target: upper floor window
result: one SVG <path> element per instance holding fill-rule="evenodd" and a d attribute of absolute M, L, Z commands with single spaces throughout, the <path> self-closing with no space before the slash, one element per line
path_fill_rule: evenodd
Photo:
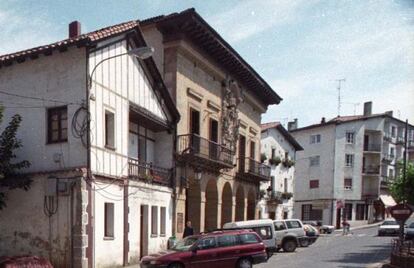
<path fill-rule="evenodd" d="M 105 110 L 105 147 L 107 147 L 111 149 L 114 149 L 115 147 L 115 118 L 114 113 L 108 110 Z"/>
<path fill-rule="evenodd" d="M 390 147 L 390 157 L 393 157 L 391 158 L 395 157 L 395 148 L 394 147 Z"/>
<path fill-rule="evenodd" d="M 309 182 L 309 186 L 311 189 L 318 188 L 319 188 L 319 180 L 317 180 L 313 179 L 315 180 L 310 180 Z"/>
<path fill-rule="evenodd" d="M 344 189 L 351 190 L 352 188 L 352 178 L 345 178 L 344 181 Z"/>
<path fill-rule="evenodd" d="M 347 132 L 346 135 L 346 143 L 351 144 L 355 143 L 354 142 L 354 132 Z"/>
<path fill-rule="evenodd" d="M 67 106 L 62 106 L 64 107 L 49 108 L 47 112 L 48 126 L 48 143 L 63 142 L 67 141 Z"/>
<path fill-rule="evenodd" d="M 391 126 L 391 135 L 394 139 L 395 138 L 397 133 L 396 134 L 397 130 L 396 132 L 396 127 L 395 126 Z"/>
<path fill-rule="evenodd" d="M 314 134 L 316 135 L 311 135 L 310 138 L 310 144 L 319 143 L 321 142 L 321 135 L 319 134 Z"/>
<path fill-rule="evenodd" d="M 345 165 L 348 167 L 352 167 L 354 162 L 354 155 L 352 154 L 346 154 L 345 157 Z"/>
<path fill-rule="evenodd" d="M 310 162 L 310 166 L 319 166 L 320 164 L 320 156 L 314 156 L 309 158 Z"/>
<path fill-rule="evenodd" d="M 250 141 L 250 158 L 254 160 L 255 158 L 255 143 L 254 141 Z"/>
<path fill-rule="evenodd" d="M 276 157 L 276 150 L 277 149 L 273 148 L 271 150 L 271 157 L 272 159 Z"/>

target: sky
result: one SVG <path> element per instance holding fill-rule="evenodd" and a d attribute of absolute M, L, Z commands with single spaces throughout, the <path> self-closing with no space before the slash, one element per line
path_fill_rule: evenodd
<path fill-rule="evenodd" d="M 378 0 L 374 1 L 344 0 L 329 1 L 315 0 L 225 0 L 196 1 L 192 0 L 66 0 L 0 0 L 0 55 L 57 41 L 67 37 L 68 23 L 78 19 L 82 24 L 82 32 L 90 31 L 121 22 L 177 12 L 193 7 L 209 24 L 213 26 L 268 83 L 284 99 L 280 104 L 270 106 L 262 118 L 262 122 L 277 121 L 285 123 L 297 117 L 300 127 L 319 122 L 321 117 L 332 118 L 338 115 L 338 79 L 346 79 L 341 85 L 341 115 L 362 114 L 364 101 L 373 101 L 373 112 L 378 113 L 393 110 L 395 117 L 414 123 L 414 0 Z"/>

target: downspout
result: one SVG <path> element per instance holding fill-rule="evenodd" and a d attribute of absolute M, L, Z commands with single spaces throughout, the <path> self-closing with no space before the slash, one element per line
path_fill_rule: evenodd
<path fill-rule="evenodd" d="M 177 184 L 176 169 L 175 165 L 176 161 L 175 157 L 175 153 L 177 149 L 177 129 L 178 128 L 174 127 L 172 133 L 173 131 L 173 151 L 172 155 L 173 159 L 173 164 L 171 177 L 173 181 L 172 182 L 172 191 L 173 189 L 172 196 L 173 201 L 172 204 L 172 236 L 176 236 L 176 211 L 178 199 L 177 196 Z"/>
<path fill-rule="evenodd" d="M 334 225 L 334 217 L 333 219 L 334 211 L 335 193 L 335 186 L 336 162 L 336 140 L 337 128 L 335 124 L 334 139 L 333 154 L 334 158 L 333 171 L 333 180 L 332 193 L 331 210 L 331 214 L 330 225 Z M 335 221 L 335 225 L 336 227 L 336 223 Z"/>

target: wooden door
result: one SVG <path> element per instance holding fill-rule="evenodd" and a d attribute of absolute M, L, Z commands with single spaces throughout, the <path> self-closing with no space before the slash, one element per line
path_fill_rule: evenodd
<path fill-rule="evenodd" d="M 148 255 L 148 240 L 149 236 L 148 229 L 149 224 L 148 219 L 148 205 L 141 205 L 140 218 L 140 259 L 144 256 Z"/>

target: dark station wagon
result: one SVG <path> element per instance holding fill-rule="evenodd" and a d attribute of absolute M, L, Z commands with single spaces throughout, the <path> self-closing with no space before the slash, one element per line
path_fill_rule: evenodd
<path fill-rule="evenodd" d="M 217 231 L 200 235 L 190 236 L 181 240 L 173 247 L 170 250 L 143 257 L 140 264 L 141 268 L 165 267 L 172 268 L 210 268 L 215 265 L 225 268 L 229 267 L 247 268 L 251 268 L 253 264 L 263 263 L 267 261 L 267 256 L 264 244 L 259 236 L 255 232 L 248 230 L 233 230 L 229 231 Z"/>

